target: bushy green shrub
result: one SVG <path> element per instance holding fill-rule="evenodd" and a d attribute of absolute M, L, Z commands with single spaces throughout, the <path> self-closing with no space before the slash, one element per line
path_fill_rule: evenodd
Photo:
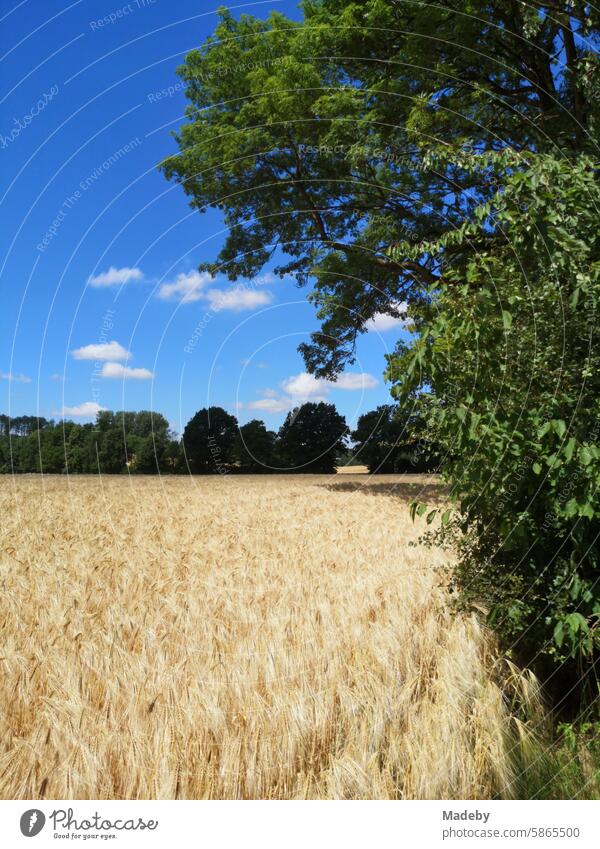
<path fill-rule="evenodd" d="M 415 252 L 439 253 L 447 283 L 426 305 L 414 309 L 415 343 L 401 346 L 389 359 L 389 374 L 399 400 L 418 391 L 431 437 L 443 447 L 446 473 L 457 508 L 445 513 L 436 537 L 458 549 L 458 562 L 454 581 L 463 603 L 483 608 L 510 653 L 534 667 L 558 695 L 558 709 L 580 698 L 587 674 L 592 674 L 599 641 L 600 589 L 600 491 L 600 355 L 598 319 L 600 300 L 600 185 L 596 164 L 586 156 L 572 160 L 529 154 L 526 158 L 510 153 L 466 157 L 461 167 L 485 170 L 503 186 L 492 203 L 480 208 L 476 217 L 440 243 L 416 246 Z"/>

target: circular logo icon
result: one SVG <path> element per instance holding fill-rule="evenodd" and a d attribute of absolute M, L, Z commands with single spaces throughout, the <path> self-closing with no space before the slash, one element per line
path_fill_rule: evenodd
<path fill-rule="evenodd" d="M 41 832 L 45 824 L 45 815 L 40 809 L 31 809 L 24 812 L 20 819 L 20 828 L 23 835 L 29 837 L 35 836 Z"/>

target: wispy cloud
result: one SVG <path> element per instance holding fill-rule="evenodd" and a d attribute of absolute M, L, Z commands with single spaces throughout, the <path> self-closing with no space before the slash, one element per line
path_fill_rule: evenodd
<path fill-rule="evenodd" d="M 70 406 L 64 406 L 60 414 L 63 416 L 84 417 L 90 418 L 93 417 L 99 412 L 106 409 L 93 401 L 86 401 L 78 405 L 69 407 Z"/>
<path fill-rule="evenodd" d="M 79 360 L 90 360 L 94 361 L 109 360 L 113 361 L 118 360 L 125 361 L 131 359 L 132 353 L 126 349 L 116 341 L 112 341 L 108 343 L 90 344 L 77 349 L 71 352 L 74 359 Z"/>
<path fill-rule="evenodd" d="M 140 268 L 135 268 L 126 267 L 118 268 L 111 266 L 108 270 L 99 274 L 90 277 L 88 281 L 89 285 L 97 288 L 114 286 L 142 280 L 144 275 Z"/>
<path fill-rule="evenodd" d="M 0 372 L 0 379 L 6 380 L 10 382 L 25 383 L 31 383 L 31 378 L 21 373 L 17 374 L 10 372 Z"/>
<path fill-rule="evenodd" d="M 62 382 L 64 381 L 64 377 L 62 374 L 58 373 L 54 373 L 50 375 L 50 380 L 54 382 Z"/>
<path fill-rule="evenodd" d="M 154 376 L 152 372 L 145 368 L 132 368 L 116 362 L 106 362 L 103 366 L 101 373 L 102 378 L 119 379 L 132 379 L 143 380 L 150 379 Z"/>

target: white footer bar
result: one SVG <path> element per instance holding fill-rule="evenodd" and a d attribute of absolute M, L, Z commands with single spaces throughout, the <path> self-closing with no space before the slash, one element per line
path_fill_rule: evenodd
<path fill-rule="evenodd" d="M 129 847 L 196 847 L 286 849 L 321 847 L 325 849 L 379 847 L 531 847 L 548 846 L 583 849 L 600 846 L 600 803 L 593 801 L 508 801 L 486 802 L 403 801 L 399 802 L 376 801 L 52 801 L 0 801 L 0 846 L 6 849 L 28 845 L 34 847 L 75 845 Z"/>

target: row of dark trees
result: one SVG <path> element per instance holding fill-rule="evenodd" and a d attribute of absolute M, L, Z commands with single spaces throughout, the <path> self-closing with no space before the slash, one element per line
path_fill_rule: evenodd
<path fill-rule="evenodd" d="M 57 422 L 36 416 L 0 417 L 0 473 L 92 473 L 117 474 L 126 472 L 147 474 L 168 473 L 220 474 L 233 472 L 250 474 L 286 472 L 311 473 L 332 473 L 339 464 L 364 463 L 374 473 L 428 471 L 436 465 L 434 453 L 423 440 L 415 440 L 418 425 L 391 405 L 380 407 L 360 417 L 355 431 L 351 432 L 333 404 L 308 402 L 289 412 L 278 432 L 268 430 L 264 423 L 256 419 L 240 426 L 236 418 L 220 407 L 205 408 L 197 412 L 187 424 L 180 440 L 171 430 L 165 417 L 155 412 L 99 412 L 94 423 L 80 424 L 69 421 Z"/>

